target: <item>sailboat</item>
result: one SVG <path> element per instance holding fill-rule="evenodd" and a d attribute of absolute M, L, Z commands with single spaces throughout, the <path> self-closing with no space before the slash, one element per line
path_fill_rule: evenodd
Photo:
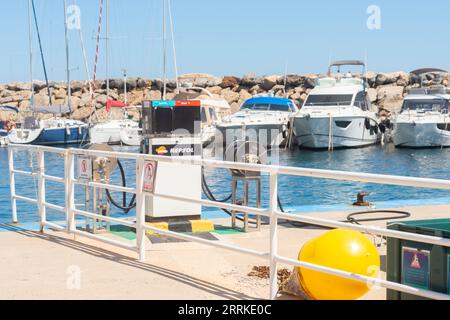
<path fill-rule="evenodd" d="M 68 42 L 67 13 L 67 2 L 64 0 L 65 24 L 66 55 L 67 71 L 68 99 L 67 106 L 52 106 L 51 92 L 49 88 L 48 79 L 37 20 L 34 0 L 28 0 L 28 7 L 29 36 L 30 56 L 30 61 L 31 99 L 31 108 L 33 116 L 25 118 L 21 128 L 14 129 L 9 133 L 8 138 L 9 142 L 16 144 L 58 145 L 65 144 L 79 144 L 87 140 L 88 129 L 88 125 L 80 121 L 63 118 L 62 115 L 66 115 L 71 112 L 70 103 L 70 97 L 71 93 L 70 84 L 69 57 Z M 33 12 L 36 30 L 38 37 L 41 56 L 44 72 L 48 90 L 50 106 L 46 107 L 35 107 L 34 102 L 33 66 L 32 35 L 32 12 Z M 53 118 L 45 120 L 38 120 L 35 115 L 37 113 L 49 113 L 53 114 Z"/>
<path fill-rule="evenodd" d="M 109 1 L 106 0 L 106 35 L 105 39 L 106 43 L 106 87 L 108 100 L 107 103 L 107 111 L 109 114 L 109 119 L 105 122 L 94 123 L 89 130 L 90 142 L 98 144 L 108 144 L 112 145 L 121 144 L 121 132 L 125 130 L 130 130 L 139 129 L 139 123 L 130 119 L 126 110 L 127 104 L 116 101 L 109 100 L 110 93 L 109 82 L 109 7 Z M 118 108 L 123 108 L 122 119 L 112 119 L 111 107 Z M 99 31 L 97 35 L 97 48 L 100 41 L 101 23 L 99 23 Z M 98 20 L 101 22 L 102 14 L 102 9 Z M 96 76 L 96 65 L 94 67 L 94 79 Z M 103 6 L 103 2 L 101 2 L 101 6 Z M 96 56 L 96 64 L 98 60 Z M 126 91 L 126 85 L 125 87 L 125 93 Z"/>

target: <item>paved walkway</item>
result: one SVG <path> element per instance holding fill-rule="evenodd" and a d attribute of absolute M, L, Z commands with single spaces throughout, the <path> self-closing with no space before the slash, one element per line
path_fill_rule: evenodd
<path fill-rule="evenodd" d="M 19 226 L 0 225 L 0 229 L 9 231 L 0 233 L 0 299 L 200 299 L 267 299 L 269 291 L 269 281 L 247 277 L 253 266 L 269 265 L 265 260 L 241 254 L 193 243 L 148 244 L 147 258 L 144 263 L 137 261 L 134 253 L 81 237 L 74 238 L 63 233 L 48 231 L 44 234 L 24 229 Z M 298 228 L 285 224 L 279 230 L 279 242 L 280 254 L 295 259 L 303 244 L 310 239 L 324 232 L 324 230 L 315 228 Z M 260 232 L 254 231 L 247 234 L 216 235 L 224 241 L 267 252 L 269 245 L 269 229 L 265 226 Z M 434 206 L 429 207 L 406 208 L 414 213 L 410 220 L 438 218 L 447 218 L 450 206 Z M 381 288 L 374 288 L 363 299 L 385 299 L 385 290 Z M 320 213 L 313 216 L 344 220 L 346 213 Z M 379 248 L 383 263 L 385 263 L 385 248 Z M 373 225 L 386 226 L 384 221 L 369 223 Z M 227 224 L 229 220 L 221 220 L 216 223 Z M 77 278 L 78 270 L 82 276 Z M 289 299 L 281 295 L 280 299 Z"/>

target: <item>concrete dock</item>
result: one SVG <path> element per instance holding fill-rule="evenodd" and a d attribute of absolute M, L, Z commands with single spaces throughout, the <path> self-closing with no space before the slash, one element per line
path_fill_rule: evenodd
<path fill-rule="evenodd" d="M 267 299 L 269 295 L 269 280 L 249 277 L 248 274 L 254 266 L 268 266 L 268 261 L 250 256 L 189 242 L 153 244 L 147 239 L 147 257 L 145 262 L 139 262 L 136 255 L 128 251 L 85 238 L 47 230 L 43 234 L 20 225 L 0 225 L 0 299 L 199 299 Z M 295 259 L 304 243 L 326 231 L 312 227 L 301 228 L 283 223 L 279 229 L 279 254 Z M 248 233 L 214 234 L 220 240 L 252 249 L 264 251 L 269 251 L 269 229 L 265 226 L 259 231 L 252 231 Z M 450 205 L 398 208 L 412 213 L 412 217 L 406 220 L 419 220 L 449 217 Z M 337 212 L 333 213 L 311 213 L 307 215 L 339 221 L 343 221 L 350 212 Z M 386 289 L 374 287 L 363 299 L 373 299 L 384 300 L 386 296 Z M 382 260 L 382 269 L 381 278 L 385 277 L 386 248 L 382 245 L 379 249 Z M 217 225 L 229 226 L 229 219 L 214 220 Z M 377 221 L 364 224 L 385 227 L 386 221 Z M 294 299 L 280 294 L 279 299 Z M 108 237 L 119 238 L 115 235 L 108 234 Z"/>

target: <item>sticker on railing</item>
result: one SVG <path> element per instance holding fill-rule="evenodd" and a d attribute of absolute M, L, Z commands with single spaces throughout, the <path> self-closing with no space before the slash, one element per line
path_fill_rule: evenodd
<path fill-rule="evenodd" d="M 92 171 L 93 173 L 92 166 L 92 161 L 90 157 L 86 156 L 79 156 L 78 159 L 78 179 L 81 181 L 90 182 L 92 179 Z"/>
<path fill-rule="evenodd" d="M 145 161 L 144 167 L 143 186 L 143 192 L 152 193 L 154 193 L 157 168 L 157 163 L 156 161 L 152 161 L 148 160 L 150 161 Z"/>

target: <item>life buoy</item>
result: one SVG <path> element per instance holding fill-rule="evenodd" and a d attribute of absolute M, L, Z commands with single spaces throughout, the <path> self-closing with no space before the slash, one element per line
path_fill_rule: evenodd
<path fill-rule="evenodd" d="M 3 129 L 7 131 L 8 133 L 12 131 L 15 127 L 16 126 L 15 123 L 9 120 L 7 121 L 3 124 Z"/>

